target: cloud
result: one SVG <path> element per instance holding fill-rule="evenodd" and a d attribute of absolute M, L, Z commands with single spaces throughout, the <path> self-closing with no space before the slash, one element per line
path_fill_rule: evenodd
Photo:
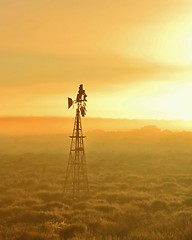
<path fill-rule="evenodd" d="M 130 83 L 138 81 L 147 81 L 153 79 L 154 82 L 157 77 L 163 75 L 162 80 L 169 78 L 170 75 L 180 73 L 187 71 L 192 71 L 191 67 L 165 65 L 154 62 L 149 62 L 142 59 L 127 59 L 120 56 L 109 53 L 102 53 L 93 55 L 84 54 L 86 55 L 70 55 L 66 56 L 25 54 L 4 54 L 0 54 L 0 62 L 1 66 L 0 73 L 1 77 L 0 82 L 1 86 L 21 86 L 26 85 L 26 86 L 42 84 L 63 84 L 67 86 L 70 84 L 81 81 L 87 82 L 91 81 L 93 85 L 98 86 L 97 83 L 102 83 L 103 88 L 109 84 Z"/>

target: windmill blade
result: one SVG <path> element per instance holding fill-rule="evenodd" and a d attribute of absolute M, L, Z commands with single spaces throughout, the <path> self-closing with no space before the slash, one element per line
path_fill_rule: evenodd
<path fill-rule="evenodd" d="M 72 99 L 68 97 L 68 110 L 73 104 L 73 100 Z"/>

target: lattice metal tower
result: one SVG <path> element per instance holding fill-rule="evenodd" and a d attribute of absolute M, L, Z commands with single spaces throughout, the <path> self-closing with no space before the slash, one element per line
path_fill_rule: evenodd
<path fill-rule="evenodd" d="M 83 134 L 81 120 L 81 115 L 83 118 L 86 114 L 86 105 L 87 99 L 86 101 L 87 96 L 85 92 L 85 90 L 83 90 L 83 86 L 82 83 L 79 87 L 79 90 L 77 94 L 76 100 L 73 101 L 71 98 L 68 98 L 68 108 L 69 108 L 73 105 L 77 106 L 76 107 L 76 113 L 73 131 L 72 136 L 70 136 L 71 140 L 70 150 L 67 169 L 66 174 L 64 186 L 64 193 L 75 198 L 78 198 L 82 196 L 88 196 L 89 194 L 89 188 L 87 172 L 85 153 L 84 144 L 84 140 L 85 136 Z"/>

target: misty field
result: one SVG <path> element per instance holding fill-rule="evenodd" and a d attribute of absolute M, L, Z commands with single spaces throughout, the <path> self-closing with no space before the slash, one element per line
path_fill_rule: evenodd
<path fill-rule="evenodd" d="M 46 143 L 51 142 L 51 137 L 36 137 L 31 141 L 32 137 L 26 138 L 1 138 L 1 146 L 9 143 L 10 150 L 0 155 L 0 239 L 23 240 L 78 239 L 111 240 L 125 239 L 130 240 L 192 240 L 192 158 L 191 137 L 172 135 L 165 133 L 153 134 L 147 137 L 139 132 L 138 137 L 133 138 L 123 133 L 107 133 L 97 133 L 94 139 L 87 141 L 87 163 L 90 188 L 90 197 L 77 200 L 68 199 L 64 196 L 63 188 L 67 159 L 67 152 L 68 142 L 64 144 L 66 148 L 63 153 L 58 150 L 53 151 L 48 147 L 46 152 L 35 151 L 35 143 L 38 138 L 49 138 Z M 34 152 L 29 153 L 29 148 L 25 151 L 25 146 L 33 144 Z M 23 154 L 17 147 L 23 143 Z M 54 137 L 60 142 L 63 136 Z M 46 147 L 39 145 L 44 149 Z"/>

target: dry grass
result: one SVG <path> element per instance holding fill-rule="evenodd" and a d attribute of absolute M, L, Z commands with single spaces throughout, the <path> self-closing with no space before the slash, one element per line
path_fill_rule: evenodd
<path fill-rule="evenodd" d="M 168 149 L 161 146 L 161 151 L 142 150 L 142 153 L 134 151 L 121 152 L 101 151 L 89 151 L 87 155 L 89 176 L 91 191 L 90 197 L 74 201 L 65 197 L 63 193 L 63 185 L 67 160 L 63 154 L 6 154 L 0 156 L 0 173 L 1 177 L 0 188 L 0 240 L 41 240 L 84 239 L 107 240 L 173 240 L 191 240 L 192 232 L 192 166 L 191 149 L 189 148 L 187 153 L 183 154 L 183 148 L 176 152 L 168 152 Z"/>

